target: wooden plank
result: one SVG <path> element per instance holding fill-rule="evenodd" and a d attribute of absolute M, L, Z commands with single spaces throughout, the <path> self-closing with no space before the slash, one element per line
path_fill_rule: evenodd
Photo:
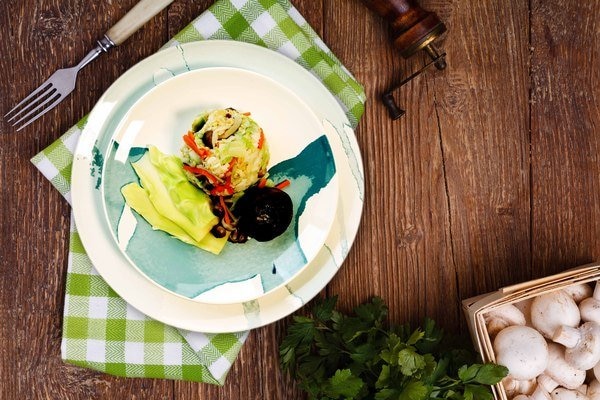
<path fill-rule="evenodd" d="M 581 2 L 545 1 L 533 0 L 532 5 L 532 24 L 531 37 L 532 47 L 531 130 L 533 218 L 532 225 L 532 239 L 535 276 L 541 277 L 598 259 L 600 255 L 600 197 L 600 162 L 597 154 L 600 150 L 600 48 L 598 44 L 600 28 L 600 3 L 587 1 Z"/>
<path fill-rule="evenodd" d="M 120 48 L 94 62 L 80 74 L 78 86 L 70 97 L 24 131 L 17 133 L 3 121 L 0 130 L 0 176 L 3 192 L 1 196 L 2 223 L 0 283 L 2 304 L 0 312 L 4 327 L 0 332 L 2 362 L 0 369 L 3 379 L 1 398 L 133 398 L 137 396 L 158 398 L 152 393 L 162 393 L 172 398 L 172 382 L 156 380 L 126 380 L 63 364 L 60 358 L 62 312 L 70 214 L 69 206 L 43 176 L 30 164 L 29 159 L 51 143 L 90 109 L 103 91 L 129 66 L 157 49 L 166 38 L 166 20 L 164 15 L 151 22 L 143 31 L 136 34 Z M 47 78 L 54 70 L 75 64 L 89 51 L 103 32 L 137 1 L 104 2 L 45 0 L 2 2 L 0 15 L 3 57 L 0 61 L 1 82 L 6 82 L 1 99 L 3 114 L 14 104 Z"/>
<path fill-rule="evenodd" d="M 18 300 L 17 293 L 14 289 L 17 283 L 17 275 L 15 271 L 19 265 L 16 261 L 14 246 L 12 244 L 19 232 L 15 225 L 15 218 L 9 212 L 12 202 L 10 193 L 15 187 L 9 183 L 13 178 L 14 166 L 8 164 L 8 160 L 13 160 L 11 154 L 18 145 L 18 139 L 5 134 L 8 130 L 6 122 L 2 121 L 0 125 L 0 185 L 4 190 L 0 197 L 0 322 L 0 374 L 3 378 L 3 383 L 0 387 L 0 398 L 5 399 L 12 398 L 18 377 L 9 360 L 14 360 L 17 354 L 14 344 L 18 314 L 17 308 Z M 7 56 L 0 58 L 0 110 L 4 111 L 2 115 L 12 107 L 8 94 L 14 86 L 10 84 L 12 79 Z M 14 31 L 15 26 L 14 21 L 10 16 L 14 15 L 12 4 L 6 3 L 0 4 L 0 30 L 3 38 L 11 38 L 4 30 Z M 0 45 L 0 51 L 3 55 L 10 54 L 10 40 L 1 40 Z M 17 170 L 23 172 L 22 168 Z"/>
<path fill-rule="evenodd" d="M 432 83 L 437 86 L 434 93 L 442 150 L 446 197 L 450 210 L 449 227 L 459 300 L 490 291 L 502 286 L 526 280 L 531 276 L 529 243 L 530 235 L 528 101 L 528 56 L 529 10 L 526 2 L 514 2 L 509 6 L 492 1 L 470 2 L 453 2 L 448 8 L 440 10 L 440 15 L 447 21 L 449 32 L 444 46 L 448 54 L 449 70 L 437 75 Z M 498 21 L 502 21 L 502 28 L 498 30 Z"/>

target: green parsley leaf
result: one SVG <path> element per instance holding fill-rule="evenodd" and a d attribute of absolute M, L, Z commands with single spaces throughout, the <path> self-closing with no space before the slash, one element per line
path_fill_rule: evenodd
<path fill-rule="evenodd" d="M 337 303 L 338 297 L 334 295 L 333 297 L 324 299 L 316 304 L 313 312 L 315 319 L 322 321 L 328 321 L 332 319 L 333 313 L 334 308 Z"/>
<path fill-rule="evenodd" d="M 422 382 L 416 381 L 412 381 L 407 384 L 404 389 L 399 396 L 399 400 L 425 400 L 428 394 L 428 389 Z"/>
<path fill-rule="evenodd" d="M 311 344 L 313 340 L 316 331 L 312 320 L 304 317 L 294 317 L 295 323 L 288 328 L 288 333 L 281 344 L 280 349 L 281 364 L 284 370 L 288 370 L 293 375 L 295 370 L 297 359 L 298 358 L 310 353 Z"/>
<path fill-rule="evenodd" d="M 443 336 L 443 330 L 437 327 L 435 323 L 432 319 L 426 318 L 423 327 L 423 331 L 424 335 L 423 337 L 416 346 L 421 353 L 430 353 L 436 350 L 442 340 Z"/>
<path fill-rule="evenodd" d="M 343 370 L 337 370 L 334 375 L 328 380 L 328 384 L 325 391 L 327 395 L 336 399 L 341 396 L 345 399 L 351 400 L 356 397 L 364 386 L 364 382 L 358 377 L 354 376 L 348 368 Z"/>
<path fill-rule="evenodd" d="M 386 388 L 379 391 L 375 394 L 375 400 L 398 400 L 400 395 L 400 391 L 396 389 Z"/>
<path fill-rule="evenodd" d="M 406 343 L 408 345 L 414 345 L 424 338 L 425 334 L 424 332 L 419 329 L 416 329 L 407 340 Z"/>
<path fill-rule="evenodd" d="M 350 356 L 355 362 L 360 363 L 368 363 L 372 361 L 377 361 L 378 357 L 378 350 L 374 344 L 375 343 L 368 342 L 363 344 L 356 346 L 350 355 Z"/>
<path fill-rule="evenodd" d="M 481 366 L 477 364 L 469 366 L 465 365 L 464 365 L 459 368 L 458 372 L 458 376 L 461 380 L 462 381 L 466 383 L 471 381 L 474 380 L 477 375 L 479 371 Z"/>
<path fill-rule="evenodd" d="M 484 386 L 476 385 L 465 385 L 464 396 L 465 400 L 492 400 L 493 396 L 489 388 Z"/>
<path fill-rule="evenodd" d="M 423 369 L 426 365 L 425 356 L 418 354 L 412 347 L 408 347 L 398 352 L 398 364 L 402 373 L 406 376 L 412 376 Z"/>
<path fill-rule="evenodd" d="M 358 306 L 354 309 L 356 315 L 364 321 L 369 323 L 382 322 L 387 316 L 388 310 L 382 299 L 378 297 L 374 297 L 370 303 L 366 303 Z"/>
<path fill-rule="evenodd" d="M 487 364 L 481 365 L 479 370 L 474 380 L 477 383 L 485 385 L 494 385 L 498 383 L 508 374 L 509 370 L 504 366 L 489 363 Z"/>
<path fill-rule="evenodd" d="M 384 388 L 389 385 L 390 377 L 390 366 L 388 365 L 383 365 L 381 371 L 375 384 L 375 387 L 378 389 Z"/>
<path fill-rule="evenodd" d="M 493 385 L 497 383 L 508 374 L 508 369 L 503 366 L 492 364 L 475 364 L 470 366 L 464 365 L 458 370 L 458 377 L 465 383 L 471 383 L 473 382 L 485 385 Z"/>

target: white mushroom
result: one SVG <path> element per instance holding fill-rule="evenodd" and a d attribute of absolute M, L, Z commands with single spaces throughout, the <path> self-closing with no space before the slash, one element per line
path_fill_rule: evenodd
<path fill-rule="evenodd" d="M 504 329 L 498 333 L 494 341 L 493 346 L 497 363 L 508 368 L 510 377 L 517 380 L 527 380 L 535 378 L 546 369 L 548 362 L 548 346 L 546 342 L 539 332 L 532 328 L 523 326 L 511 326 Z"/>
<path fill-rule="evenodd" d="M 551 398 L 550 394 L 542 389 L 543 388 L 538 387 L 531 395 L 520 394 L 513 398 L 513 400 L 551 400 Z"/>
<path fill-rule="evenodd" d="M 515 325 L 525 325 L 526 322 L 525 317 L 519 309 L 509 303 L 499 308 L 491 311 L 485 314 L 484 317 L 489 335 L 493 337 L 504 328 Z"/>
<path fill-rule="evenodd" d="M 528 395 L 532 394 L 537 387 L 537 383 L 535 379 L 525 380 L 517 380 L 510 377 L 505 377 L 502 381 L 502 385 L 506 392 L 508 397 L 511 398 L 517 395 L 523 394 Z"/>
<path fill-rule="evenodd" d="M 531 318 L 533 326 L 546 338 L 551 339 L 555 332 L 559 327 L 564 325 L 572 327 L 578 327 L 580 320 L 580 316 L 579 309 L 571 296 L 562 290 L 558 290 L 553 292 L 536 297 L 533 302 L 531 308 Z"/>
<path fill-rule="evenodd" d="M 576 389 L 582 385 L 586 378 L 586 371 L 577 369 L 566 362 L 565 357 L 565 351 L 564 347 L 555 343 L 548 343 L 548 364 L 544 374 L 538 377 L 538 385 L 549 392 L 560 386 L 570 389 Z"/>
<path fill-rule="evenodd" d="M 528 326 L 532 326 L 531 319 L 531 306 L 533 302 L 533 298 L 529 298 L 516 303 L 514 303 L 514 306 L 520 310 L 523 314 L 525 318 L 525 325 Z"/>
<path fill-rule="evenodd" d="M 589 400 L 600 400 L 600 383 L 596 378 L 589 383 L 586 395 L 591 399 Z"/>
<path fill-rule="evenodd" d="M 574 328 L 567 326 L 560 327 L 556 332 L 553 338 L 555 342 L 562 344 L 567 348 L 565 352 L 565 360 L 572 366 L 578 369 L 585 370 L 593 368 L 600 362 L 600 325 L 594 322 L 586 322 L 578 328 Z"/>
<path fill-rule="evenodd" d="M 576 390 L 571 390 L 563 388 L 558 388 L 551 392 L 551 396 L 552 400 L 589 400 L 589 397 L 587 395 L 583 394 Z"/>
<path fill-rule="evenodd" d="M 579 305 L 580 312 L 582 320 L 587 322 L 592 321 L 600 324 L 600 285 L 596 284 L 596 286 L 593 293 L 593 297 L 589 297 L 582 301 Z"/>
<path fill-rule="evenodd" d="M 593 289 L 587 284 L 583 283 L 581 284 L 573 285 L 566 287 L 562 289 L 564 291 L 572 297 L 575 303 L 579 304 L 583 300 L 592 296 Z"/>

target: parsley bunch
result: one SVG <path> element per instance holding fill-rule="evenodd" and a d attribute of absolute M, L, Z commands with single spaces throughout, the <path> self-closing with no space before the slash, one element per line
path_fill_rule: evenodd
<path fill-rule="evenodd" d="M 354 308 L 354 315 L 346 315 L 334 310 L 338 297 L 333 297 L 317 303 L 312 312 L 312 317 L 295 316 L 280 347 L 281 367 L 298 381 L 301 388 L 308 393 L 310 399 L 327 400 L 349 399 L 404 400 L 446 399 L 457 400 L 492 400 L 490 385 L 496 384 L 509 372 L 505 367 L 492 364 L 477 364 L 472 353 L 443 342 L 443 333 L 431 319 L 426 319 L 422 328 L 412 330 L 408 325 L 386 326 L 387 308 L 380 297 Z"/>

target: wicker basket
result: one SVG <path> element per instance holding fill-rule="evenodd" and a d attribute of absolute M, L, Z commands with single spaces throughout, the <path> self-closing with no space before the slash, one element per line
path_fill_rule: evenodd
<path fill-rule="evenodd" d="M 485 314 L 504 305 L 517 303 L 524 300 L 574 285 L 596 281 L 600 279 L 600 263 L 595 263 L 582 266 L 559 274 L 507 287 L 499 289 L 498 291 L 463 300 L 463 307 L 475 348 L 481 355 L 484 362 L 496 362 L 491 340 L 484 319 Z M 496 399 L 507 400 L 507 394 L 500 382 L 492 388 Z"/>

